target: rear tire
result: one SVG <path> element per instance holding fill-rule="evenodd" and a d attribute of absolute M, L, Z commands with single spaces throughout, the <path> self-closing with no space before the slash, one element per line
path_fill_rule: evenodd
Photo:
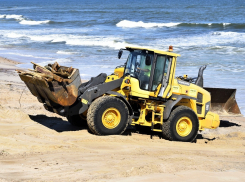
<path fill-rule="evenodd" d="M 86 126 L 87 123 L 86 118 L 85 116 L 81 115 L 75 115 L 71 116 L 68 116 L 67 119 L 70 124 L 74 126 Z"/>
<path fill-rule="evenodd" d="M 88 126 L 93 133 L 97 135 L 119 135 L 123 133 L 126 129 L 128 125 L 129 121 L 129 112 L 127 107 L 125 103 L 119 99 L 115 97 L 111 96 L 103 96 L 93 101 L 88 110 L 87 118 L 87 122 Z"/>
<path fill-rule="evenodd" d="M 176 108 L 175 108 L 170 115 L 168 120 L 165 122 L 163 122 L 162 128 L 162 132 L 163 138 L 173 141 L 191 142 L 195 140 L 198 133 L 199 127 L 199 121 L 197 116 L 193 110 L 188 107 L 184 106 L 180 106 Z"/>

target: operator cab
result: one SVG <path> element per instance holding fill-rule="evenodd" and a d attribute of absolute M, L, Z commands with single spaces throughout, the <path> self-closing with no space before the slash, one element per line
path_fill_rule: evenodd
<path fill-rule="evenodd" d="M 172 57 L 163 53 L 164 54 L 158 53 L 157 54 L 154 50 L 135 48 L 131 48 L 127 47 L 126 49 L 130 52 L 126 62 L 124 74 L 125 76 L 130 75 L 130 76 L 135 78 L 139 81 L 139 85 L 140 89 L 147 91 L 155 91 L 160 83 L 164 87 L 168 84 L 168 80 L 170 72 Z M 122 50 L 120 50 L 118 56 L 119 57 L 121 56 L 122 52 Z"/>

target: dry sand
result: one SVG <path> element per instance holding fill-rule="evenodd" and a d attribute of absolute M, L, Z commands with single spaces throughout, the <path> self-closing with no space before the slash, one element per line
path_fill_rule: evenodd
<path fill-rule="evenodd" d="M 192 143 L 172 142 L 161 139 L 155 133 L 152 138 L 149 131 L 137 132 L 132 128 L 126 131 L 125 135 L 117 136 L 98 136 L 88 133 L 87 128 L 75 127 L 70 125 L 65 118 L 59 116 L 46 111 L 43 107 L 24 85 L 14 71 L 16 62 L 0 58 L 0 146 L 0 181 L 117 181 L 183 181 L 200 182 L 213 181 L 217 182 L 222 181 L 245 181 L 245 117 L 222 117 L 221 127 L 215 130 L 206 130 L 198 135 L 196 143 Z"/>

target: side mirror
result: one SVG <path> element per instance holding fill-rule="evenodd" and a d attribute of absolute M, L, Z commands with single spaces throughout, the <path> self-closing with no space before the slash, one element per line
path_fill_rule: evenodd
<path fill-rule="evenodd" d="M 148 55 L 146 55 L 145 64 L 146 65 L 148 66 L 151 65 L 151 57 Z"/>
<path fill-rule="evenodd" d="M 121 48 L 118 53 L 118 59 L 120 59 L 122 55 L 123 51 Z"/>

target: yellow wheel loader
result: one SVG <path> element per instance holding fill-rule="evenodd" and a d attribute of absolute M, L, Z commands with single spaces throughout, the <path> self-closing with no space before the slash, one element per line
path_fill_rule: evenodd
<path fill-rule="evenodd" d="M 71 124 L 76 125 L 81 125 L 86 123 L 91 131 L 97 135 L 111 135 L 122 134 L 126 129 L 128 125 L 143 126 L 150 127 L 152 131 L 160 132 L 164 138 L 174 141 L 192 142 L 196 137 L 199 130 L 210 129 L 215 129 L 220 125 L 219 115 L 210 111 L 211 105 L 211 94 L 216 94 L 219 98 L 214 97 L 214 107 L 220 111 L 230 113 L 241 114 L 235 99 L 235 90 L 229 89 L 223 89 L 203 88 L 203 72 L 206 66 L 201 66 L 197 78 L 191 78 L 186 75 L 175 77 L 176 62 L 179 55 L 172 52 L 171 45 L 169 51 L 163 51 L 145 48 L 129 47 L 120 50 L 117 57 L 120 59 L 124 50 L 129 52 L 125 65 L 121 66 L 115 68 L 114 73 L 108 76 L 104 72 L 87 82 L 81 83 L 79 72 L 77 69 L 59 66 L 57 63 L 43 67 L 35 64 L 34 69 L 30 72 L 19 71 L 20 77 L 26 84 L 32 93 L 43 103 L 45 108 L 50 111 L 66 117 Z M 223 92 L 224 97 L 218 94 Z"/>

